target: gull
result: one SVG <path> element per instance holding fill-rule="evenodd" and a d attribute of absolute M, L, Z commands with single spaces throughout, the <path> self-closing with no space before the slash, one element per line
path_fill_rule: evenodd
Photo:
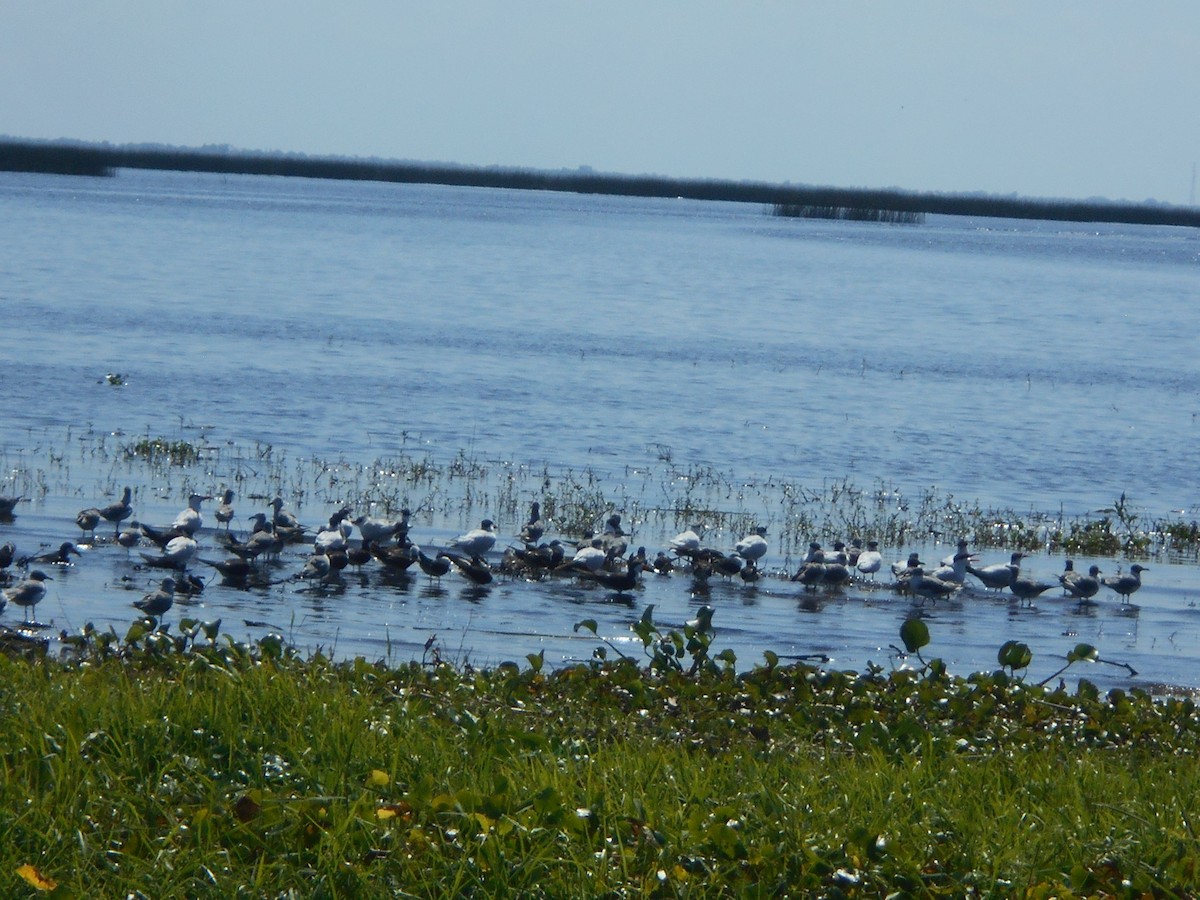
<path fill-rule="evenodd" d="M 0 572 L 8 568 L 12 563 L 15 557 L 16 551 L 15 545 L 10 541 L 0 546 Z"/>
<path fill-rule="evenodd" d="M 1018 571 L 1013 577 L 1009 585 L 1010 591 L 1021 600 L 1031 603 L 1034 599 L 1055 586 L 1053 583 L 1040 581 L 1023 575 Z"/>
<path fill-rule="evenodd" d="M 16 504 L 25 498 L 21 496 L 12 497 L 0 495 L 0 519 L 11 520 L 14 515 L 14 509 Z"/>
<path fill-rule="evenodd" d="M 197 557 L 198 561 L 215 569 L 222 577 L 225 582 L 236 584 L 246 580 L 251 570 L 251 562 L 241 557 L 235 556 L 225 560 L 213 560 Z"/>
<path fill-rule="evenodd" d="M 766 554 L 768 547 L 765 537 L 767 530 L 765 526 L 759 526 L 736 543 L 734 549 L 736 553 L 748 562 L 755 563 Z"/>
<path fill-rule="evenodd" d="M 910 554 L 906 561 L 899 561 L 891 565 L 891 570 L 894 576 L 898 578 L 904 578 L 908 576 L 911 570 L 919 566 L 923 565 L 919 558 L 919 553 L 914 552 Z"/>
<path fill-rule="evenodd" d="M 353 520 L 352 524 L 358 527 L 363 543 L 380 542 L 386 541 L 402 531 L 407 535 L 410 512 L 406 509 L 401 511 L 401 518 L 397 520 L 391 520 L 369 517 L 364 514 L 359 516 Z"/>
<path fill-rule="evenodd" d="M 916 566 L 911 569 L 908 580 L 909 590 L 915 595 L 935 601 L 950 596 L 959 589 L 961 585 L 934 577 L 925 575 L 922 566 Z"/>
<path fill-rule="evenodd" d="M 522 526 L 519 536 L 522 542 L 527 545 L 536 545 L 543 535 L 545 530 L 540 513 L 540 505 L 538 501 L 532 501 L 530 509 L 530 515 L 528 521 Z"/>
<path fill-rule="evenodd" d="M 26 557 L 19 561 L 20 566 L 25 567 L 32 563 L 36 563 L 60 565 L 71 565 L 70 555 L 83 556 L 72 542 L 67 541 L 62 543 L 56 550 L 47 552 L 30 557 Z"/>
<path fill-rule="evenodd" d="M 169 540 L 163 548 L 160 556 L 155 557 L 143 552 L 139 553 L 149 566 L 159 568 L 172 568 L 183 571 L 199 546 L 195 540 L 185 535 L 179 535 Z"/>
<path fill-rule="evenodd" d="M 333 565 L 332 557 L 319 549 L 307 558 L 303 567 L 296 577 L 300 579 L 315 579 L 321 584 L 336 583 L 340 577 L 339 572 Z"/>
<path fill-rule="evenodd" d="M 234 492 L 232 489 L 226 489 L 223 493 L 220 503 L 214 512 L 214 517 L 218 523 L 225 524 L 227 531 L 230 524 L 235 515 L 233 504 Z"/>
<path fill-rule="evenodd" d="M 867 544 L 867 549 L 860 553 L 856 565 L 859 572 L 865 575 L 870 575 L 873 579 L 882 567 L 882 556 L 878 548 L 879 542 L 871 539 Z"/>
<path fill-rule="evenodd" d="M 558 568 L 578 572 L 595 572 L 601 570 L 609 558 L 608 552 L 604 548 L 602 538 L 593 538 L 590 543 L 580 547 L 576 552 L 571 560 L 564 563 Z"/>
<path fill-rule="evenodd" d="M 953 566 L 958 556 L 968 551 L 967 550 L 969 543 L 966 539 L 960 539 L 957 543 L 956 553 L 948 555 L 941 560 L 941 565 L 949 567 Z M 967 553 L 968 558 L 971 555 Z"/>
<path fill-rule="evenodd" d="M 28 622 L 29 608 L 35 608 L 37 603 L 41 601 L 46 593 L 45 581 L 52 579 L 40 570 L 34 570 L 23 580 L 3 591 L 3 595 L 6 600 L 27 609 L 24 621 Z"/>
<path fill-rule="evenodd" d="M 95 529 L 101 520 L 101 513 L 98 508 L 92 507 L 80 511 L 77 515 L 75 521 L 78 527 L 86 534 L 90 534 L 93 540 L 95 539 Z"/>
<path fill-rule="evenodd" d="M 602 571 L 581 573 L 586 579 L 591 580 L 619 594 L 623 594 L 633 590 L 637 587 L 639 581 L 638 576 L 642 568 L 641 561 L 635 560 L 628 563 L 624 572 L 616 572 Z"/>
<path fill-rule="evenodd" d="M 1101 584 L 1100 580 L 1101 570 L 1096 564 L 1090 567 L 1087 575 L 1074 571 L 1072 560 L 1067 560 L 1065 570 L 1059 577 L 1059 581 L 1067 593 L 1083 602 L 1087 602 L 1098 593 Z"/>
<path fill-rule="evenodd" d="M 347 547 L 353 528 L 350 522 L 342 520 L 333 528 L 322 529 L 317 533 L 314 543 L 319 552 L 328 553 L 336 551 L 344 551 Z"/>
<path fill-rule="evenodd" d="M 1102 584 L 1111 589 L 1121 596 L 1123 602 L 1128 602 L 1131 595 L 1141 587 L 1141 573 L 1150 569 L 1134 563 L 1128 574 L 1102 578 Z"/>
<path fill-rule="evenodd" d="M 669 543 L 669 548 L 678 555 L 691 557 L 700 551 L 701 542 L 698 533 L 699 525 L 694 525 L 672 538 Z"/>
<path fill-rule="evenodd" d="M 212 499 L 210 495 L 203 495 L 192 492 L 189 496 L 189 505 L 176 516 L 171 525 L 171 530 L 192 538 L 199 530 L 203 522 L 203 518 L 199 508 L 204 500 Z"/>
<path fill-rule="evenodd" d="M 119 523 L 132 516 L 132 508 L 130 503 L 131 495 L 131 488 L 127 486 L 124 490 L 122 500 L 108 505 L 100 509 L 100 514 L 102 518 L 114 524 L 114 536 L 117 534 Z"/>
<path fill-rule="evenodd" d="M 301 527 L 299 522 L 293 513 L 283 509 L 284 502 L 281 497 L 277 496 L 270 502 L 273 510 L 272 520 L 275 525 L 286 528 L 296 528 Z"/>
<path fill-rule="evenodd" d="M 492 548 L 496 539 L 496 527 L 492 520 L 484 519 L 478 528 L 457 537 L 450 542 L 451 547 L 470 557 L 479 557 Z M 455 561 L 454 555 L 450 558 Z"/>
<path fill-rule="evenodd" d="M 158 589 L 145 595 L 141 600 L 134 601 L 132 605 L 147 614 L 157 619 L 161 618 L 173 605 L 176 588 L 176 582 L 171 577 L 163 578 Z"/>
<path fill-rule="evenodd" d="M 469 579 L 476 584 L 482 585 L 490 583 L 493 579 L 493 574 L 489 566 L 478 556 L 467 556 L 463 554 L 451 551 L 440 551 L 437 558 L 446 558 Z"/>
<path fill-rule="evenodd" d="M 965 549 L 967 543 L 963 540 L 957 553 L 948 558 L 950 562 L 945 562 L 931 573 L 932 577 L 962 585 L 965 581 L 968 566 L 971 559 L 971 553 Z"/>
<path fill-rule="evenodd" d="M 1002 564 L 995 564 L 977 568 L 968 563 L 967 571 L 981 581 L 986 588 L 1001 590 L 1009 586 L 1019 573 L 1021 561 L 1025 554 L 1018 551 L 1011 554 L 1010 562 Z"/>
<path fill-rule="evenodd" d="M 448 573 L 451 567 L 451 560 L 443 556 L 432 558 L 427 555 L 418 547 L 416 548 L 418 564 L 422 571 L 432 579 L 435 578 L 439 579 Z"/>

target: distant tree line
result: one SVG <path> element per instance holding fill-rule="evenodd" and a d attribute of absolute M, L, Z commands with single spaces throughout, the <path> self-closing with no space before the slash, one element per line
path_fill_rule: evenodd
<path fill-rule="evenodd" d="M 781 185 L 755 182 L 616 175 L 580 170 L 549 171 L 493 167 L 474 167 L 297 155 L 235 152 L 229 150 L 9 140 L 0 142 L 0 170 L 95 176 L 111 175 L 119 168 L 152 169 L 537 190 L 644 197 L 672 197 L 767 204 L 779 216 L 798 210 L 840 210 L 843 218 L 876 218 L 886 221 L 914 221 L 914 215 L 935 214 L 1089 222 L 1200 226 L 1200 208 L 1167 205 L 1040 199 L 973 194 L 918 193 L 889 189 L 862 189 Z M 867 211 L 855 217 L 853 210 Z"/>

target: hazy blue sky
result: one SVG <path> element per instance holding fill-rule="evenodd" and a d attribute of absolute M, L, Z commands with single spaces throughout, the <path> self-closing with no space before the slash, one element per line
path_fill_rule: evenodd
<path fill-rule="evenodd" d="M 667 2 L 608 0 L 604 3 L 356 0 L 317 3 L 300 0 L 88 0 L 0 0 L 0 133 L 21 137 L 164 143 L 539 168 L 590 166 L 603 171 L 924 190 L 1189 202 L 1200 149 L 1200 0 L 1054 2 L 1050 0 L 863 2 Z"/>

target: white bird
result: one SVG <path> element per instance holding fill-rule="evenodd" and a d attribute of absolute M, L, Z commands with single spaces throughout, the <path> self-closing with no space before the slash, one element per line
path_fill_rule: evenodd
<path fill-rule="evenodd" d="M 1072 561 L 1067 559 L 1065 571 L 1059 576 L 1059 581 L 1068 594 L 1084 602 L 1088 601 L 1097 594 L 1101 585 L 1100 579 L 1101 571 L 1098 565 L 1091 566 L 1087 575 L 1074 571 Z"/>
<path fill-rule="evenodd" d="M 765 526 L 758 526 L 753 532 L 745 536 L 735 544 L 734 550 L 737 555 L 750 562 L 755 562 L 760 559 L 766 554 L 768 547 L 765 537 L 767 530 Z"/>
<path fill-rule="evenodd" d="M 561 568 L 592 572 L 596 572 L 603 568 L 608 558 L 608 553 L 604 548 L 602 538 L 593 538 L 590 543 L 578 548 L 572 559 Z"/>
<path fill-rule="evenodd" d="M 701 546 L 701 542 L 697 529 L 701 526 L 695 525 L 680 533 L 670 540 L 669 546 L 677 555 L 690 556 L 698 552 Z"/>
<path fill-rule="evenodd" d="M 142 551 L 141 555 L 149 565 L 159 568 L 174 568 L 183 571 L 199 546 L 194 539 L 185 535 L 179 535 L 169 540 L 165 545 L 160 556 L 154 557 Z"/>
<path fill-rule="evenodd" d="M 358 527 L 363 543 L 385 542 L 402 531 L 407 533 L 409 526 L 409 518 L 410 514 L 408 510 L 402 510 L 401 518 L 397 520 L 390 520 L 368 516 L 364 513 L 353 520 L 353 525 Z"/>
<path fill-rule="evenodd" d="M 450 542 L 451 546 L 472 557 L 481 556 L 491 549 L 496 539 L 496 527 L 493 521 L 489 519 L 483 519 L 479 527 L 455 538 Z"/>
<path fill-rule="evenodd" d="M 882 556 L 878 548 L 878 541 L 871 540 L 867 542 L 867 549 L 860 553 L 856 565 L 859 572 L 865 575 L 869 575 L 873 578 L 882 568 Z"/>
<path fill-rule="evenodd" d="M 1131 595 L 1141 588 L 1141 573 L 1150 569 L 1134 563 L 1128 574 L 1102 578 L 1103 585 L 1115 591 L 1122 598 L 1122 602 L 1128 602 Z"/>
<path fill-rule="evenodd" d="M 981 581 L 985 587 L 997 590 L 1002 590 L 1010 585 L 1019 573 L 1021 560 L 1024 558 L 1024 554 L 1018 551 L 1011 554 L 1010 562 L 1002 564 L 995 564 L 977 568 L 968 563 L 967 571 Z"/>
<path fill-rule="evenodd" d="M 327 554 L 338 551 L 343 551 L 348 547 L 350 538 L 353 532 L 353 524 L 345 520 L 341 520 L 332 528 L 324 528 L 317 532 L 314 542 L 317 553 Z"/>
<path fill-rule="evenodd" d="M 962 542 L 959 552 L 952 556 L 949 563 L 944 563 L 932 572 L 931 576 L 940 580 L 951 582 L 961 585 L 965 583 L 967 568 L 971 559 L 971 553 L 965 549 L 965 542 Z"/>
<path fill-rule="evenodd" d="M 941 566 L 952 567 L 956 558 L 961 554 L 967 551 L 968 543 L 967 539 L 960 539 L 957 543 L 957 547 L 955 553 L 943 557 L 941 561 Z"/>
<path fill-rule="evenodd" d="M 44 581 L 52 579 L 40 570 L 34 570 L 29 573 L 28 577 L 3 591 L 3 595 L 6 600 L 20 606 L 25 607 L 27 611 L 25 621 L 28 621 L 28 610 L 35 607 L 44 597 L 47 591 Z"/>
<path fill-rule="evenodd" d="M 194 537 L 201 527 L 203 522 L 203 518 L 200 510 L 202 502 L 212 498 L 208 495 L 202 495 L 192 492 L 189 497 L 189 505 L 177 515 L 172 523 L 171 528 L 189 537 Z"/>

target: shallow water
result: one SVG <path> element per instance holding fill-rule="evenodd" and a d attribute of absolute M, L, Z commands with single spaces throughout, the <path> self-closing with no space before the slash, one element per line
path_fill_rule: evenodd
<path fill-rule="evenodd" d="M 690 506 L 766 523 L 774 536 L 768 567 L 794 569 L 784 485 L 852 484 L 885 494 L 899 514 L 928 488 L 980 506 L 1078 516 L 1109 506 L 1123 493 L 1142 518 L 1196 518 L 1200 371 L 1194 343 L 1200 240 L 1190 229 L 936 218 L 914 227 L 772 219 L 758 206 L 445 188 L 124 171 L 112 180 L 0 174 L 0 289 L 6 320 L 1 493 L 32 495 L 0 533 L 25 553 L 75 537 L 74 512 L 135 486 L 138 517 L 165 525 L 193 490 L 238 489 L 240 513 L 262 509 L 275 489 L 314 527 L 347 497 L 416 508 L 415 540 L 434 546 L 492 515 L 509 541 L 543 480 L 586 471 L 653 553 L 687 523 L 668 511 Z M 649 579 L 631 606 L 608 602 L 601 591 L 567 583 L 501 582 L 481 592 L 452 577 L 433 587 L 421 575 L 387 584 L 375 569 L 337 591 L 311 592 L 285 579 L 301 565 L 299 549 L 284 557 L 275 585 L 248 592 L 211 585 L 195 612 L 239 636 L 262 633 L 245 620 L 271 622 L 303 648 L 396 659 L 419 657 L 432 634 L 445 656 L 487 664 L 545 649 L 548 662 L 587 656 L 599 642 L 572 629 L 581 618 L 596 618 L 605 637 L 628 642 L 627 624 L 654 602 L 656 621 L 677 626 L 706 601 L 717 607 L 718 649 L 731 645 L 745 667 L 768 649 L 785 656 L 827 654 L 835 666 L 892 665 L 909 600 L 864 586 L 812 602 L 784 580 L 692 591 L 688 579 Z M 1107 598 L 1092 611 L 1044 595 L 1031 611 L 977 594 L 930 610 L 934 653 L 958 673 L 992 666 L 1003 639 L 1027 640 L 1036 654 L 1030 677 L 1047 677 L 1080 640 L 1140 673 L 1092 665 L 1085 674 L 1104 685 L 1159 681 L 1200 687 L 1194 604 L 1200 588 L 1196 565 L 1154 560 L 1132 611 Z M 103 542 L 55 581 L 37 616 L 55 629 L 129 622 L 129 604 L 157 578 Z M 211 449 L 194 469 L 161 471 L 125 462 L 116 448 L 141 437 L 189 440 Z M 489 469 L 487 478 L 406 483 L 362 470 L 403 453 L 448 471 L 458 458 Z M 945 556 L 956 535 L 921 533 L 888 554 Z M 1047 578 L 1062 570 L 1062 557 L 1033 557 L 1025 567 Z M 717 531 L 708 539 L 727 549 L 739 535 Z"/>

